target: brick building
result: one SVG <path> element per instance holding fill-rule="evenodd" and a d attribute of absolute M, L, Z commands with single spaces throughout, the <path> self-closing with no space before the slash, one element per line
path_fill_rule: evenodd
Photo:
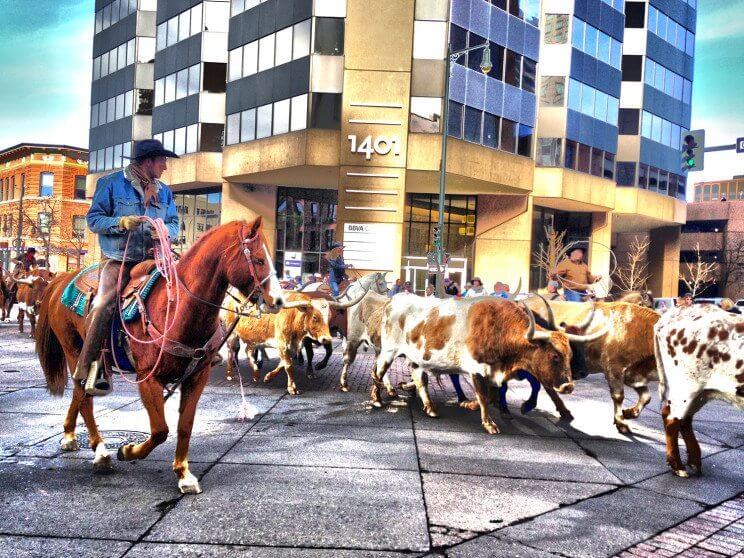
<path fill-rule="evenodd" d="M 738 195 L 737 187 L 744 186 L 744 181 L 729 180 L 712 183 L 696 184 L 696 201 L 700 192 L 700 198 L 710 201 L 697 201 L 688 204 L 687 223 L 682 227 L 680 261 L 683 270 L 685 263 L 695 261 L 697 257 L 697 247 L 699 246 L 702 261 L 718 263 L 718 279 L 716 283 L 704 291 L 703 296 L 726 296 L 733 299 L 744 298 L 744 195 Z M 732 196 L 721 199 L 720 195 L 722 186 L 726 188 L 726 193 Z"/>
<path fill-rule="evenodd" d="M 6 269 L 17 252 L 33 246 L 37 249 L 37 259 L 42 263 L 47 260 L 53 271 L 71 270 L 83 265 L 88 251 L 88 235 L 84 219 L 91 201 L 86 199 L 85 182 L 88 169 L 88 151 L 81 148 L 59 145 L 22 143 L 0 151 L 0 261 Z"/>

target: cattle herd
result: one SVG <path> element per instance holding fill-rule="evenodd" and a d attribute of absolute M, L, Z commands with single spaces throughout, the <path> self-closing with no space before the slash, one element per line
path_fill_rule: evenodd
<path fill-rule="evenodd" d="M 348 372 L 361 348 L 371 348 L 377 357 L 372 373 L 371 401 L 374 406 L 383 407 L 383 389 L 387 398 L 397 397 L 397 389 L 416 390 L 429 417 L 438 416 L 428 390 L 429 375 L 469 375 L 476 400 L 461 402 L 462 408 L 479 411 L 483 427 L 490 435 L 500 432 L 489 411 L 489 403 L 499 403 L 502 416 L 508 414 L 503 394 L 510 379 L 532 378 L 533 394 L 523 410 L 533 407 L 541 385 L 565 422 L 574 418 L 559 394 L 571 393 L 574 379 L 588 371 L 604 373 L 614 406 L 613 423 L 621 434 L 631 432 L 627 420 L 637 418 L 651 399 L 649 382 L 659 381 L 661 411 L 667 446 L 667 462 L 678 477 L 701 473 L 701 453 L 692 428 L 693 415 L 709 400 L 718 398 L 744 410 L 744 319 L 710 304 L 676 308 L 661 315 L 640 304 L 625 302 L 580 303 L 549 300 L 533 294 L 520 302 L 493 297 L 463 299 L 426 297 L 402 293 L 389 298 L 384 273 L 372 273 L 352 283 L 338 299 L 319 291 L 287 293 L 287 308 L 275 314 L 239 315 L 228 311 L 248 304 L 233 293 L 222 316 L 227 326 L 239 320 L 228 343 L 227 378 L 237 373 L 239 348 L 243 341 L 255 381 L 259 375 L 258 353 L 269 346 L 279 351 L 279 365 L 263 377 L 267 382 L 284 370 L 289 394 L 299 393 L 294 380 L 294 359 L 305 349 L 308 371 L 311 375 L 313 346 L 323 345 L 327 353 L 319 368 L 328 363 L 333 335 L 344 339 L 343 365 L 339 388 L 348 392 Z M 36 310 L 50 277 L 39 273 L 1 285 L 2 319 L 7 319 L 13 301 L 19 305 L 19 329 L 23 331 L 23 315 L 28 315 L 33 334 Z M 404 357 L 410 365 L 412 382 L 395 387 L 386 372 L 397 357 Z M 634 406 L 623 408 L 625 385 L 634 389 L 639 397 Z M 682 435 L 688 454 L 687 468 L 681 461 L 677 436 Z"/>
<path fill-rule="evenodd" d="M 348 392 L 348 370 L 362 346 L 371 348 L 377 357 L 372 372 L 371 404 L 383 407 L 383 390 L 389 399 L 398 396 L 387 372 L 396 358 L 404 356 L 410 367 L 412 381 L 396 387 L 417 391 L 427 415 L 438 416 L 428 390 L 429 375 L 469 375 L 476 400 L 461 402 L 462 408 L 479 411 L 483 427 L 490 435 L 500 432 L 489 412 L 489 403 L 498 401 L 502 415 L 508 414 L 503 394 L 509 380 L 531 377 L 538 390 L 541 385 L 565 422 L 574 418 L 559 395 L 572 392 L 574 379 L 589 371 L 604 373 L 614 406 L 613 422 L 620 433 L 630 433 L 628 420 L 637 418 L 651 399 L 649 384 L 658 380 L 667 445 L 667 461 L 675 474 L 682 477 L 702 472 L 700 449 L 692 429 L 692 417 L 709 399 L 720 399 L 744 410 L 744 319 L 710 304 L 676 308 L 661 315 L 649 308 L 632 302 L 579 303 L 547 300 L 535 294 L 520 302 L 494 297 L 440 299 L 403 293 L 388 298 L 384 274 L 372 273 L 355 282 L 337 299 L 319 292 L 295 293 L 288 299 L 305 303 L 277 314 L 235 318 L 226 312 L 224 321 L 240 320 L 229 342 L 228 376 L 236 369 L 240 340 L 244 341 L 255 380 L 259 377 L 255 351 L 271 346 L 279 351 L 279 365 L 263 377 L 266 382 L 285 370 L 290 394 L 299 393 L 294 382 L 293 357 L 306 348 L 308 367 L 312 367 L 312 343 L 323 345 L 330 351 L 330 339 L 335 334 L 345 339 L 340 389 Z M 634 405 L 624 409 L 625 385 L 634 389 L 639 397 Z M 687 447 L 689 471 L 681 462 L 678 445 L 680 433 Z"/>

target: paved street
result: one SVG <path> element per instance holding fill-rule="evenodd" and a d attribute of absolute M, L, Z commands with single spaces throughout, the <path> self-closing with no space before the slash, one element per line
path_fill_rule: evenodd
<path fill-rule="evenodd" d="M 262 413 L 246 423 L 237 420 L 241 400 L 237 381 L 225 382 L 223 367 L 218 367 L 199 405 L 191 448 L 192 471 L 200 478 L 203 495 L 180 496 L 170 467 L 175 445 L 176 397 L 166 405 L 172 435 L 143 462 L 116 462 L 113 475 L 94 476 L 84 426 L 79 426 L 80 452 L 62 454 L 58 446 L 70 393 L 60 400 L 48 396 L 30 339 L 17 333 L 15 324 L 1 324 L 0 339 L 0 556 L 158 557 L 171 556 L 341 557 L 440 556 L 542 557 L 547 556 L 744 556 L 744 414 L 716 402 L 699 413 L 695 424 L 704 452 L 704 478 L 684 480 L 671 476 L 664 460 L 664 440 L 657 398 L 632 425 L 633 436 L 619 435 L 612 424 L 612 405 L 603 376 L 577 382 L 575 393 L 564 398 L 576 418 L 571 425 L 561 424 L 548 398 L 541 392 L 538 409 L 525 418 L 518 407 L 527 396 L 526 384 L 516 383 L 509 394 L 513 421 L 494 417 L 503 433 L 489 437 L 481 428 L 478 414 L 454 407 L 448 378 L 431 384 L 440 419 L 424 416 L 419 400 L 400 398 L 379 411 L 367 405 L 371 356 L 363 352 L 351 372 L 349 394 L 336 390 L 341 363 L 340 354 L 311 382 L 298 373 L 299 396 L 285 395 L 283 376 L 266 386 L 246 382 L 248 399 Z M 141 439 L 150 427 L 135 388 L 117 377 L 114 394 L 95 400 L 97 420 L 111 450 L 128 441 Z M 403 380 L 403 367 L 396 362 L 393 381 Z"/>

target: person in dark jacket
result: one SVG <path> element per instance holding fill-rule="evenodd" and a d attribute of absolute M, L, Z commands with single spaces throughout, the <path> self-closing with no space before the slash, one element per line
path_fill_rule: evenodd
<path fill-rule="evenodd" d="M 135 145 L 133 162 L 124 169 L 100 178 L 97 183 L 91 205 L 86 218 L 89 229 L 98 236 L 103 258 L 100 264 L 99 288 L 86 322 L 86 335 L 76 369 L 72 377 L 77 381 L 85 381 L 86 393 L 90 395 L 105 395 L 111 391 L 111 386 L 100 369 L 98 361 L 103 342 L 110 329 L 110 323 L 117 305 L 117 285 L 120 271 L 122 275 L 122 285 L 128 284 L 130 272 L 134 265 L 148 258 L 157 237 L 149 225 L 143 221 L 142 216 L 163 219 L 171 240 L 178 238 L 179 222 L 172 192 L 159 178 L 167 168 L 167 157 L 178 158 L 176 154 L 164 148 L 161 142 L 156 140 L 142 140 Z"/>
<path fill-rule="evenodd" d="M 331 247 L 331 250 L 328 252 L 327 257 L 330 269 L 329 285 L 333 296 L 339 296 L 340 292 L 340 284 L 347 278 L 345 269 L 354 267 L 350 264 L 345 263 L 343 256 L 343 244 L 339 242 L 334 242 Z"/>

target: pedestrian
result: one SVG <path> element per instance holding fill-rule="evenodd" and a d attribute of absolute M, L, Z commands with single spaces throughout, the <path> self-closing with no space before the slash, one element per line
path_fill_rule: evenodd
<path fill-rule="evenodd" d="M 393 287 L 391 288 L 389 292 L 389 296 L 391 297 L 402 292 L 403 290 L 403 286 L 401 278 L 397 278 L 394 283 Z"/>
<path fill-rule="evenodd" d="M 589 270 L 588 266 L 584 261 L 584 249 L 577 247 L 570 252 L 569 256 L 557 265 L 551 272 L 551 276 L 561 282 L 564 288 L 564 296 L 567 301 L 580 302 L 589 294 L 588 290 L 591 284 L 601 279 L 601 275 L 593 275 Z"/>
<path fill-rule="evenodd" d="M 677 306 L 684 307 L 692 307 L 693 305 L 693 298 L 691 293 L 687 292 L 682 297 L 678 299 L 677 304 Z"/>
<path fill-rule="evenodd" d="M 343 251 L 344 247 L 342 243 L 338 242 L 334 242 L 326 256 L 330 267 L 330 272 L 329 285 L 333 296 L 339 296 L 340 292 L 340 284 L 347 278 L 346 273 L 346 269 L 354 267 L 350 264 L 345 263 L 343 255 Z"/>
<path fill-rule="evenodd" d="M 433 297 L 435 294 L 435 289 L 433 284 L 428 284 L 425 291 L 425 297 Z"/>
<path fill-rule="evenodd" d="M 735 314 L 741 314 L 740 309 L 736 307 L 732 299 L 728 298 L 724 298 L 720 301 L 719 305 L 722 309 L 730 313 Z"/>
<path fill-rule="evenodd" d="M 459 287 L 456 282 L 454 282 L 450 277 L 445 277 L 444 282 L 444 290 L 446 295 L 457 297 L 459 294 Z"/>
<path fill-rule="evenodd" d="M 497 281 L 494 285 L 494 289 L 492 293 L 491 292 L 491 296 L 502 298 L 508 298 L 508 293 L 507 295 L 504 291 L 504 286 L 502 282 L 501 281 Z"/>
<path fill-rule="evenodd" d="M 485 296 L 488 294 L 483 285 L 482 280 L 478 277 L 474 277 L 471 283 L 471 287 L 465 296 L 470 297 L 476 297 Z"/>
<path fill-rule="evenodd" d="M 461 297 L 464 298 L 468 297 L 468 294 L 472 288 L 472 284 L 470 281 L 466 282 L 465 286 L 461 294 Z"/>
<path fill-rule="evenodd" d="M 412 283 L 409 281 L 405 281 L 403 287 L 403 292 L 409 294 L 413 294 L 413 290 Z"/>
<path fill-rule="evenodd" d="M 546 289 L 547 294 L 546 297 L 549 300 L 565 301 L 565 298 L 559 293 L 560 283 L 552 280 L 548 282 Z"/>
<path fill-rule="evenodd" d="M 87 331 L 73 378 L 77 381 L 86 381 L 86 394 L 91 395 L 104 395 L 111 391 L 111 385 L 98 361 L 104 339 L 110 332 L 110 323 L 117 306 L 119 277 L 123 286 L 128 284 L 131 269 L 138 263 L 148 259 L 158 239 L 152 227 L 143 221 L 143 216 L 164 220 L 171 241 L 179 236 L 179 219 L 171 190 L 159 179 L 167 168 L 167 158 L 178 158 L 177 154 L 164 148 L 160 140 L 141 140 L 135 144 L 133 161 L 124 169 L 98 179 L 94 196 L 86 218 L 89 229 L 97 235 L 103 256 L 99 271 L 99 287 L 87 320 Z"/>

